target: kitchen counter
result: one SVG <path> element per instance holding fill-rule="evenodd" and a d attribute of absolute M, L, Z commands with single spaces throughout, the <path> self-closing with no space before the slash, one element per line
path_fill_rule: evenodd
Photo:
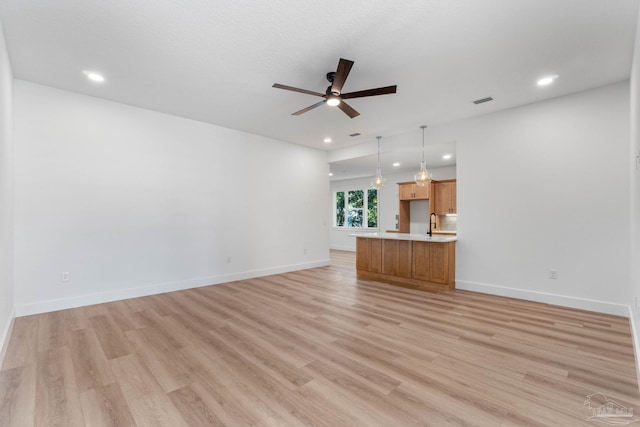
<path fill-rule="evenodd" d="M 360 238 L 386 239 L 395 240 L 415 241 L 434 242 L 453 242 L 457 241 L 457 236 L 453 235 L 442 235 L 444 234 L 430 236 L 426 234 L 395 233 L 355 233 L 353 234 L 349 234 L 349 236 Z"/>
<path fill-rule="evenodd" d="M 435 230 L 434 229 L 433 234 L 444 235 L 453 235 L 453 236 L 457 235 L 457 233 L 456 231 L 442 230 Z"/>
<path fill-rule="evenodd" d="M 389 284 L 432 292 L 439 292 L 455 288 L 455 246 L 458 236 L 399 233 L 361 233 L 349 235 L 356 238 L 356 268 L 358 277 L 376 280 Z"/>

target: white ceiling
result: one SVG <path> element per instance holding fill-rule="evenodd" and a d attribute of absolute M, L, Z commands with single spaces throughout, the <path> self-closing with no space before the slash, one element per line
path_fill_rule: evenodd
<path fill-rule="evenodd" d="M 413 135 L 420 140 L 419 125 L 449 122 L 625 80 L 629 78 L 639 0 L 338 0 L 313 1 L 309 0 L 135 0 L 0 0 L 0 13 L 15 78 L 22 79 L 317 148 L 329 150 L 374 141 L 376 136 Z M 362 114 L 353 120 L 336 108 L 322 106 L 298 117 L 290 114 L 319 100 L 313 96 L 271 88 L 275 82 L 323 93 L 328 84 L 324 74 L 335 69 L 340 56 L 356 62 L 342 91 L 347 92 L 398 84 L 397 94 L 350 100 L 349 104 Z M 100 85 L 88 82 L 82 74 L 83 69 L 102 72 L 108 81 Z M 541 90 L 534 82 L 545 74 L 559 74 L 556 84 Z M 474 106 L 473 99 L 494 96 L 494 102 Z M 334 140 L 328 145 L 322 142 L 327 135 Z M 356 131 L 363 135 L 354 138 L 347 136 Z"/>

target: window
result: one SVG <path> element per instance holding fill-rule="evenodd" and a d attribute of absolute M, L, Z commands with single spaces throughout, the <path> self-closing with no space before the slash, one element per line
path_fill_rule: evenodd
<path fill-rule="evenodd" d="M 378 195 L 376 189 L 368 189 L 366 190 L 359 190 L 339 191 L 335 193 L 335 210 L 334 223 L 336 227 L 354 227 L 377 228 Z"/>

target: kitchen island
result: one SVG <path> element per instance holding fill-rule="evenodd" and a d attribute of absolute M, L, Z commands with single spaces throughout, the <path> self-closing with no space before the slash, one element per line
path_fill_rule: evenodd
<path fill-rule="evenodd" d="M 439 292 L 455 288 L 455 248 L 456 236 L 440 235 L 429 236 L 425 234 L 391 233 L 362 233 L 349 235 L 356 238 L 356 268 L 358 276 L 377 280 L 410 288 L 432 292 Z"/>

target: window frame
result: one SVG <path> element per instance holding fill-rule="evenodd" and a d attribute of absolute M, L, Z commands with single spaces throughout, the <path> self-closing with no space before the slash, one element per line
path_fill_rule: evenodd
<path fill-rule="evenodd" d="M 347 188 L 345 189 L 337 189 L 333 191 L 332 204 L 332 221 L 334 229 L 347 230 L 353 230 L 362 229 L 375 230 L 379 229 L 379 210 L 380 202 L 379 198 L 380 194 L 379 190 L 374 188 Z M 362 226 L 352 226 L 348 225 L 349 207 L 349 192 L 363 191 L 363 206 L 360 208 L 353 208 L 354 209 L 362 211 Z M 376 201 L 375 205 L 376 221 L 376 227 L 369 227 L 369 203 L 370 191 L 375 191 L 375 197 Z M 343 193 L 344 205 L 342 209 L 343 213 L 343 225 L 338 225 L 338 193 Z"/>

